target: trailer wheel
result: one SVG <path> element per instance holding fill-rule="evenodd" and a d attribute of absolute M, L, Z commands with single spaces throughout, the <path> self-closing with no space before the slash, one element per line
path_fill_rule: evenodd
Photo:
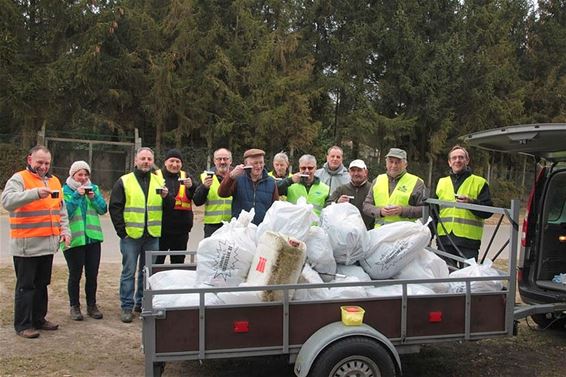
<path fill-rule="evenodd" d="M 351 337 L 336 342 L 331 345 L 319 355 L 310 370 L 309 377 L 345 377 L 349 376 L 370 377 L 396 377 L 396 371 L 395 366 L 388 352 L 377 342 L 371 339 L 364 337 Z"/>
<path fill-rule="evenodd" d="M 536 324 L 542 329 L 551 329 L 556 330 L 565 329 L 566 325 L 566 318 L 562 317 L 557 318 L 554 315 L 550 318 L 547 317 L 546 314 L 535 314 L 531 316 L 531 317 Z"/>

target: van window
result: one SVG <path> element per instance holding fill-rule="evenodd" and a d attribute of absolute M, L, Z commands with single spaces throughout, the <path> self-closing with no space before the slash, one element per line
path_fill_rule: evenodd
<path fill-rule="evenodd" d="M 566 174 L 557 174 L 550 180 L 547 194 L 547 199 L 545 203 L 546 214 L 544 224 L 557 224 L 566 223 Z"/>

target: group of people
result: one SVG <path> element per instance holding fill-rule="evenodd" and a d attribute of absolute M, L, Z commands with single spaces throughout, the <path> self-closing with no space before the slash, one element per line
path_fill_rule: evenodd
<path fill-rule="evenodd" d="M 2 204 L 10 213 L 10 247 L 16 274 L 14 325 L 17 334 L 26 338 L 37 338 L 40 330 L 56 330 L 58 325 L 46 320 L 48 299 L 46 287 L 50 284 L 53 253 L 62 248 L 69 269 L 68 288 L 71 320 L 84 320 L 79 298 L 80 282 L 84 269 L 87 315 L 95 319 L 104 318 L 96 303 L 97 280 L 103 237 L 99 216 L 108 212 L 120 241 L 122 268 L 119 287 L 122 323 L 132 322 L 135 312 L 142 311 L 144 254 L 146 250 L 180 251 L 170 256 L 172 263 L 183 263 L 193 220 L 193 205 L 204 206 L 204 236 L 209 237 L 227 221 L 239 215 L 241 211 L 254 209 L 253 223 L 260 224 L 273 202 L 283 199 L 294 204 L 303 196 L 318 215 L 327 204 L 348 202 L 358 208 L 368 230 L 393 222 L 420 218 L 427 191 L 423 180 L 407 171 L 408 164 L 406 151 L 393 147 L 386 156 L 386 172 L 369 181 L 367 167 L 363 159 L 352 160 L 347 169 L 343 162 L 343 151 L 338 145 L 329 148 L 324 165 L 317 169 L 317 160 L 313 155 L 305 154 L 298 159 L 298 172 L 291 174 L 288 156 L 282 152 L 274 155 L 272 172 L 265 168 L 265 152 L 260 149 L 248 149 L 243 156 L 243 163 L 233 166 L 231 152 L 223 147 L 213 153 L 214 169 L 202 172 L 198 180 L 183 170 L 183 157 L 180 151 L 173 149 L 167 152 L 161 169 L 155 169 L 155 157 L 151 148 L 143 147 L 136 152 L 133 171 L 122 176 L 113 186 L 108 207 L 97 186 L 90 181 L 91 168 L 84 160 L 72 163 L 64 185 L 50 173 L 51 153 L 45 146 L 36 146 L 27 154 L 27 168 L 14 174 L 7 182 L 1 198 Z M 481 240 L 484 219 L 490 217 L 489 213 L 452 207 L 443 207 L 437 212 L 438 246 L 446 252 L 468 258 L 477 258 Z M 471 172 L 469 154 L 462 146 L 454 146 L 448 154 L 449 175 L 440 179 L 433 197 L 441 200 L 490 206 L 492 202 L 487 181 Z M 157 256 L 155 263 L 164 263 L 165 256 Z"/>

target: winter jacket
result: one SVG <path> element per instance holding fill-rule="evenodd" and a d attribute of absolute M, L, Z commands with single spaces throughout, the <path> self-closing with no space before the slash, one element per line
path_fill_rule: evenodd
<path fill-rule="evenodd" d="M 57 252 L 59 248 L 60 235 L 50 235 L 52 236 L 20 238 L 10 238 L 9 245 L 9 250 L 11 255 L 21 257 L 33 257 L 53 254 Z M 20 173 L 16 173 L 8 180 L 2 193 L 1 200 L 3 206 L 12 215 L 15 210 L 34 201 L 39 200 L 38 189 L 25 189 L 24 182 Z M 69 223 L 66 206 L 63 200 L 61 200 L 60 221 L 61 235 L 66 235 L 70 237 Z M 47 180 L 33 174 L 38 180 L 42 180 L 44 185 L 46 185 Z M 47 175 L 46 178 L 51 178 L 51 175 Z"/>
<path fill-rule="evenodd" d="M 342 164 L 335 170 L 330 170 L 326 161 L 323 166 L 315 172 L 315 176 L 318 177 L 324 183 L 330 187 L 330 195 L 339 187 L 350 182 L 350 176 L 347 168 L 345 168 Z"/>

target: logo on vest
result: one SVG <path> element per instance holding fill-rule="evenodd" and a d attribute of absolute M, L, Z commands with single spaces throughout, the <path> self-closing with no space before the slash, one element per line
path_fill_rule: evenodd
<path fill-rule="evenodd" d="M 405 193 L 406 191 L 407 193 L 408 189 L 405 185 L 403 185 L 399 187 L 398 186 L 397 190 Z"/>

